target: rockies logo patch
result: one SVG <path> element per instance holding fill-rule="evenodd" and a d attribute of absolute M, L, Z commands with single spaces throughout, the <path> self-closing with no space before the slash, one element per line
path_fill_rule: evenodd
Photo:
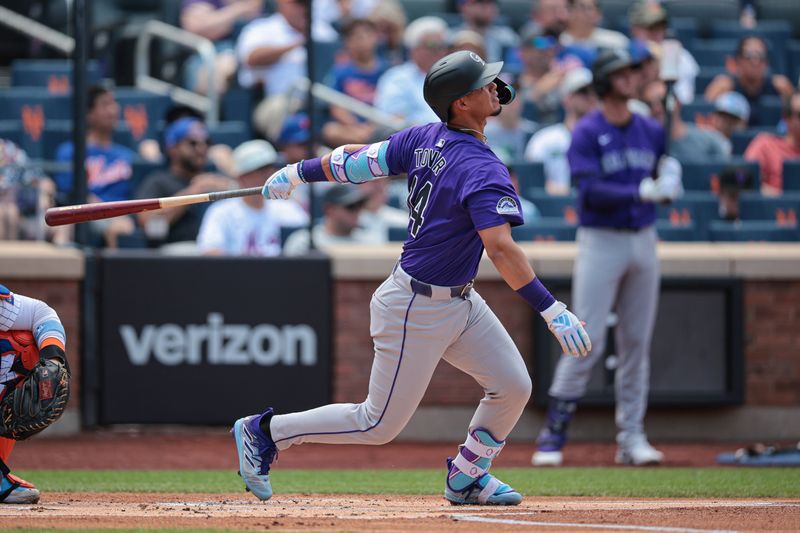
<path fill-rule="evenodd" d="M 515 199 L 511 197 L 505 196 L 500 199 L 497 203 L 496 208 L 497 213 L 502 215 L 507 214 L 520 214 L 518 205 Z"/>

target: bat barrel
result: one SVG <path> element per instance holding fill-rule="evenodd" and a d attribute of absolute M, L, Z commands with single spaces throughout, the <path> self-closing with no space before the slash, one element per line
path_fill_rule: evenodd
<path fill-rule="evenodd" d="M 45 212 L 45 221 L 50 226 L 58 226 L 108 218 L 160 208 L 160 203 L 158 199 L 144 199 L 140 200 L 120 201 L 51 208 Z"/>

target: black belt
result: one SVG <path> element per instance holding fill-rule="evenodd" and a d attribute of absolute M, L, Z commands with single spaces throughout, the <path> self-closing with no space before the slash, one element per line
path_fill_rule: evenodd
<path fill-rule="evenodd" d="M 411 288 L 414 293 L 426 296 L 431 298 L 433 291 L 431 285 L 424 283 L 412 278 L 410 281 Z M 468 283 L 463 285 L 451 287 L 449 288 L 451 297 L 466 297 L 470 292 L 474 284 L 474 280 Z"/>

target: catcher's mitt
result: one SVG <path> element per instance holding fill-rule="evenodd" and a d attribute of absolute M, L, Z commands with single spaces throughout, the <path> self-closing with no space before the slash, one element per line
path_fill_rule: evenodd
<path fill-rule="evenodd" d="M 0 436 L 16 440 L 23 440 L 38 433 L 57 420 L 62 414 L 69 400 L 70 386 L 70 374 L 65 364 L 66 358 L 62 350 L 54 346 L 49 346 L 41 349 L 39 362 L 17 386 L 7 391 L 0 402 Z M 50 351 L 57 352 L 49 355 Z M 55 358 L 46 358 L 52 355 Z"/>

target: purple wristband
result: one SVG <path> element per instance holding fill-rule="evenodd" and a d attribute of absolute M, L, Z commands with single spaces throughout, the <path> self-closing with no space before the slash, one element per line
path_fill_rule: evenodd
<path fill-rule="evenodd" d="M 323 169 L 321 162 L 321 158 L 315 158 L 307 160 L 302 160 L 298 166 L 300 178 L 306 183 L 313 182 L 324 182 L 328 181 Z"/>
<path fill-rule="evenodd" d="M 536 276 L 532 281 L 519 289 L 516 292 L 522 297 L 534 308 L 540 313 L 541 313 L 551 306 L 556 301 L 553 296 Z"/>

